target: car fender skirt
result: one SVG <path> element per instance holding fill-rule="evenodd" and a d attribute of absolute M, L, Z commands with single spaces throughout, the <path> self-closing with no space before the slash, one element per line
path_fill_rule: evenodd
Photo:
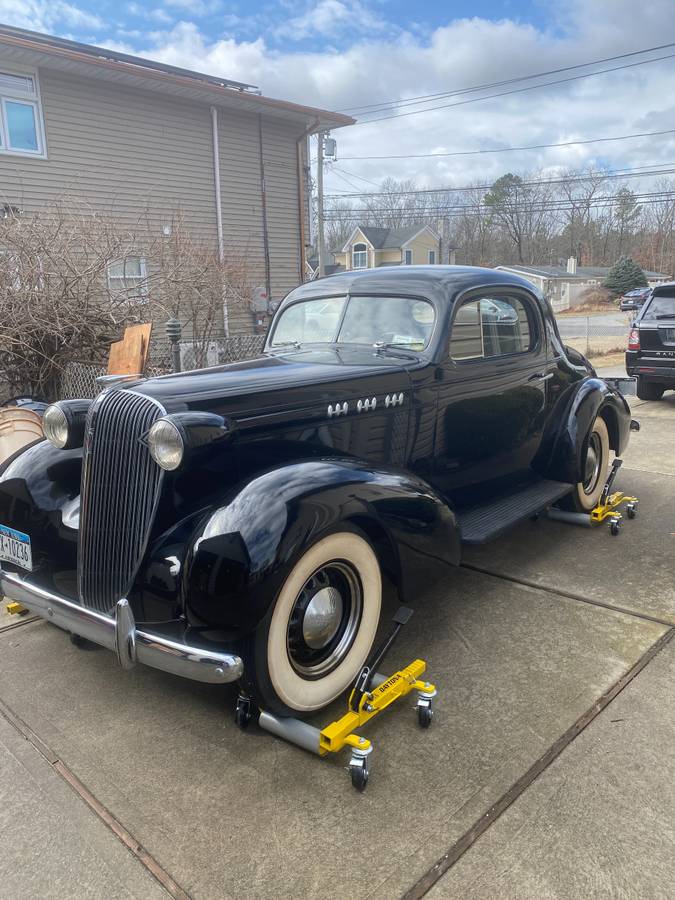
<path fill-rule="evenodd" d="M 317 459 L 281 466 L 261 474 L 238 489 L 224 506 L 207 515 L 194 535 L 185 570 L 186 614 L 191 625 L 233 629 L 242 634 L 252 631 L 264 617 L 292 567 L 304 550 L 319 538 L 337 530 L 359 530 L 372 542 L 384 571 L 408 602 L 429 580 L 436 566 L 459 563 L 460 541 L 455 514 L 427 483 L 408 473 L 388 468 L 374 468 L 360 461 L 344 459 Z"/>
<path fill-rule="evenodd" d="M 570 483 L 578 483 L 582 478 L 582 470 L 588 438 L 596 417 L 601 414 L 607 425 L 611 449 L 618 455 L 623 453 L 628 443 L 631 427 L 631 416 L 629 407 L 623 395 L 609 386 L 603 379 L 590 377 L 577 382 L 565 391 L 558 401 L 556 410 L 548 419 L 556 425 L 546 432 L 533 466 L 538 472 L 546 477 Z"/>

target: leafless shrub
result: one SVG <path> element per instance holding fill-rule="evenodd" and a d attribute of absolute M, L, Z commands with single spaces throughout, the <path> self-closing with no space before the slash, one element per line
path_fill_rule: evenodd
<path fill-rule="evenodd" d="M 50 399 L 56 395 L 63 368 L 71 361 L 105 363 L 110 342 L 119 338 L 126 324 L 141 321 L 164 322 L 170 315 L 180 319 L 185 337 L 195 342 L 196 365 L 204 365 L 209 342 L 227 328 L 227 311 L 248 312 L 249 294 L 244 251 L 225 253 L 226 262 L 221 262 L 215 250 L 192 236 L 178 213 L 174 218 L 169 235 L 159 234 L 142 218 L 126 228 L 72 200 L 57 204 L 34 216 L 11 215 L 0 219 L 0 380 L 12 393 L 27 392 Z"/>

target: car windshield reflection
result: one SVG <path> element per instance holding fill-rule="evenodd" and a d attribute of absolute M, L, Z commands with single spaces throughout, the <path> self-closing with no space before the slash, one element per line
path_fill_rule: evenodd
<path fill-rule="evenodd" d="M 435 309 L 429 301 L 406 297 L 384 296 L 350 296 L 306 300 L 292 304 L 279 315 L 270 344 L 272 349 L 307 344 L 366 345 L 382 347 L 396 347 L 420 352 L 428 346 L 435 322 Z"/>

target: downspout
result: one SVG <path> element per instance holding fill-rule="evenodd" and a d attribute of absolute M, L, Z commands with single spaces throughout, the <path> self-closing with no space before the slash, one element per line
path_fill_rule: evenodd
<path fill-rule="evenodd" d="M 266 187 L 264 161 L 263 140 L 262 114 L 258 114 L 259 149 L 261 191 L 262 216 L 263 224 L 263 240 L 265 271 L 265 280 L 268 302 L 272 300 L 269 246 Z"/>
<path fill-rule="evenodd" d="M 224 245 L 222 215 L 220 169 L 218 131 L 218 114 L 217 107 L 210 107 L 212 130 L 212 137 L 214 172 L 214 185 L 216 218 L 217 232 L 218 258 L 221 268 L 224 264 Z M 229 338 L 229 319 L 225 287 L 223 282 L 223 323 L 225 336 Z"/>
<path fill-rule="evenodd" d="M 310 135 L 319 125 L 319 119 L 317 118 L 314 123 L 301 134 L 296 142 L 297 152 L 298 203 L 299 225 L 300 256 L 299 283 L 305 282 L 306 262 L 305 212 L 305 173 L 303 167 L 303 153 L 302 148 L 303 142 L 306 146 L 307 139 Z M 308 214 L 311 215 L 311 209 Z"/>

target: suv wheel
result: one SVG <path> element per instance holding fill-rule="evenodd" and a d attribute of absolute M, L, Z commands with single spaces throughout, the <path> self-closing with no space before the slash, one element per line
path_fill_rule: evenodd
<path fill-rule="evenodd" d="M 661 400 L 665 389 L 665 387 L 659 383 L 646 381 L 643 377 L 638 377 L 637 382 L 636 391 L 638 399 L 656 401 Z"/>

